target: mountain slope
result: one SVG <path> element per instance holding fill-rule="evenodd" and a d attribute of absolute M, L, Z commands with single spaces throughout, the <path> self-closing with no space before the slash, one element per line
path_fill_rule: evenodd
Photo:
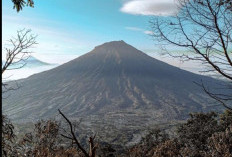
<path fill-rule="evenodd" d="M 211 78 L 191 73 L 169 65 L 153 58 L 138 50 L 122 41 L 113 41 L 96 47 L 90 52 L 80 57 L 51 70 L 36 74 L 26 79 L 20 80 L 21 88 L 11 93 L 12 96 L 3 101 L 3 110 L 15 120 L 34 120 L 42 118 L 49 118 L 57 115 L 57 109 L 62 109 L 69 117 L 86 117 L 97 116 L 104 119 L 111 119 L 117 123 L 119 119 L 122 119 L 120 123 L 128 124 L 132 120 L 147 123 L 161 122 L 176 119 L 184 119 L 191 112 L 212 109 L 208 106 L 208 100 L 206 96 L 198 86 L 192 82 L 199 82 L 203 79 L 208 85 L 213 86 L 220 81 Z"/>

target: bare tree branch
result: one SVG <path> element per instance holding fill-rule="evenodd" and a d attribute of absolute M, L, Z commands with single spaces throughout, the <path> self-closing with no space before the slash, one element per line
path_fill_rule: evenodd
<path fill-rule="evenodd" d="M 166 54 L 174 57 L 179 58 L 183 61 L 187 61 L 192 60 L 201 62 L 203 65 L 207 65 L 206 69 L 202 70 L 203 72 L 212 74 L 213 73 L 217 74 L 222 78 L 231 83 L 232 79 L 232 10 L 232 2 L 227 0 L 178 0 L 179 13 L 175 16 L 171 18 L 155 18 L 151 22 L 154 34 L 153 33 L 153 37 L 158 40 Z M 213 98 L 227 108 L 228 104 L 225 104 L 225 100 L 232 100 L 232 94 L 227 95 L 227 97 L 219 97 L 219 94 L 214 94 L 210 92 L 203 86 L 203 90 L 212 98 Z M 165 48 L 167 45 L 171 45 L 182 48 L 186 50 L 185 52 L 181 52 L 177 54 L 170 52 Z M 232 93 L 232 88 L 229 86 L 224 88 Z M 228 101 L 229 105 L 232 101 Z"/>
<path fill-rule="evenodd" d="M 89 157 L 88 153 L 86 151 L 81 145 L 75 135 L 73 128 L 73 126 L 69 119 L 58 109 L 58 110 L 61 115 L 66 121 L 69 125 L 71 134 L 72 135 L 71 139 L 74 140 L 78 147 L 86 157 Z M 64 137 L 66 136 L 61 135 Z M 69 136 L 68 139 L 70 139 Z"/>
<path fill-rule="evenodd" d="M 9 46 L 8 48 L 5 48 L 6 54 L 6 59 L 2 66 L 2 76 L 4 76 L 5 72 L 9 70 L 14 70 L 22 68 L 26 65 L 26 61 L 30 56 L 31 52 L 32 54 L 31 48 L 33 48 L 33 46 L 37 44 L 36 39 L 37 36 L 32 34 L 31 31 L 32 30 L 27 30 L 23 29 L 18 31 L 15 39 L 14 37 L 8 41 L 10 45 Z M 6 91 L 14 90 L 13 87 L 8 87 L 8 83 L 6 83 L 2 81 L 3 94 L 4 93 L 8 92 Z M 17 90 L 19 86 L 16 86 L 16 88 Z"/>
<path fill-rule="evenodd" d="M 88 139 L 89 145 L 89 153 L 86 153 L 88 152 L 84 149 L 83 145 L 82 147 L 75 134 L 75 133 L 73 125 L 69 119 L 58 109 L 58 110 L 61 115 L 66 121 L 68 124 L 70 128 L 71 137 L 70 135 L 67 135 L 61 134 L 61 136 L 70 140 L 74 141 L 83 154 L 87 157 L 95 157 L 96 155 L 96 150 L 98 146 L 99 145 L 95 145 L 94 142 L 96 135 L 96 133 L 93 137 L 89 137 L 89 141 Z"/>

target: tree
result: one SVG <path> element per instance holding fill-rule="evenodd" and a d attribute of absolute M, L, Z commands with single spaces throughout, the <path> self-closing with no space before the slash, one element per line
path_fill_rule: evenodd
<path fill-rule="evenodd" d="M 29 35 L 31 31 L 30 30 L 24 31 L 26 30 L 21 30 L 17 32 L 17 37 L 9 40 L 11 48 L 5 48 L 6 52 L 6 59 L 5 63 L 2 63 L 2 75 L 8 70 L 17 69 L 22 68 L 25 64 L 25 60 L 30 57 L 26 55 L 30 54 L 31 53 L 26 51 L 34 45 L 37 44 L 35 40 L 36 36 L 32 35 L 33 34 Z M 9 128 L 11 128 L 12 134 L 13 136 L 13 126 L 9 121 L 6 121 L 6 116 L 3 116 L 2 110 L 2 106 L 0 106 L 1 119 L 0 122 L 1 123 L 0 130 L 3 134 L 1 137 L 2 146 L 1 144 L 0 150 L 1 154 L 4 153 L 4 148 L 8 147 L 7 145 L 3 143 L 4 137 L 4 130 L 9 130 Z M 14 10 L 15 8 L 18 13 L 25 6 L 26 2 L 23 0 L 11 0 L 14 5 L 13 8 Z M 4 82 L 3 81 L 3 77 L 2 79 L 2 95 L 8 91 L 17 89 L 18 85 L 16 86 L 17 88 L 8 86 L 8 83 Z M 34 1 L 32 0 L 27 0 L 27 6 L 34 7 Z M 10 67 L 19 62 L 24 62 L 24 64 L 18 67 L 10 68 Z M 13 140 L 11 139 L 13 138 L 9 139 L 7 140 Z M 8 127 L 11 126 L 12 126 L 12 127 Z"/>
<path fill-rule="evenodd" d="M 162 19 L 158 17 L 151 21 L 152 27 L 154 32 L 153 37 L 159 41 L 164 48 L 166 54 L 176 57 L 180 58 L 184 61 L 194 60 L 195 61 L 199 61 L 209 67 L 204 72 L 209 72 L 218 74 L 225 79 L 227 83 L 220 85 L 226 93 L 221 90 L 217 92 L 213 91 L 207 87 L 204 82 L 198 84 L 202 86 L 203 90 L 212 98 L 216 100 L 226 108 L 232 110 L 232 63 L 232 2 L 229 0 L 222 0 L 218 1 L 212 0 L 178 0 L 179 13 L 177 15 L 170 18 L 166 18 Z M 172 45 L 176 47 L 182 48 L 186 51 L 179 54 L 174 54 L 169 52 L 166 45 Z"/>
<path fill-rule="evenodd" d="M 1 145 L 2 151 L 2 155 L 6 157 L 8 156 L 12 156 L 13 152 L 14 149 L 12 145 L 15 141 L 14 126 L 6 116 L 2 116 L 2 122 L 3 120 L 2 129 L 2 136 Z"/>
<path fill-rule="evenodd" d="M 232 112 L 230 110 L 226 110 L 223 114 L 220 115 L 220 128 L 223 130 L 225 130 L 227 127 L 228 129 L 231 124 L 232 126 Z"/>
<path fill-rule="evenodd" d="M 75 130 L 73 125 L 69 119 L 59 110 L 58 110 L 61 116 L 65 119 L 68 124 L 70 128 L 70 130 L 68 134 L 68 131 L 64 131 L 69 135 L 62 134 L 60 135 L 67 139 L 71 140 L 72 142 L 73 140 L 77 147 L 77 150 L 81 150 L 81 151 L 84 155 L 86 157 L 95 157 L 96 155 L 96 151 L 98 146 L 94 143 L 94 142 L 96 135 L 92 136 L 94 137 L 89 137 L 89 141 L 88 139 L 89 145 L 89 149 L 88 153 L 87 151 L 81 144 L 77 138 L 75 134 Z"/>
<path fill-rule="evenodd" d="M 178 131 L 177 129 L 178 136 L 180 143 L 182 143 L 184 147 L 188 147 L 189 148 L 194 152 L 204 151 L 207 150 L 207 139 L 212 136 L 213 133 L 221 131 L 219 125 L 217 121 L 217 114 L 213 112 L 209 112 L 211 113 L 200 113 L 190 114 L 190 119 L 188 119 L 186 123 L 179 126 Z"/>
<path fill-rule="evenodd" d="M 164 141 L 164 142 L 159 144 L 153 151 L 152 154 L 154 154 L 150 156 L 155 157 L 174 157 L 183 156 L 180 153 L 180 146 L 176 140 L 166 140 L 168 141 Z"/>
<path fill-rule="evenodd" d="M 200 113 L 190 114 L 191 117 L 188 119 L 186 123 L 180 125 L 177 131 L 178 136 L 177 138 L 179 142 L 179 145 L 181 145 L 181 152 L 183 156 L 214 156 L 218 150 L 218 152 L 223 152 L 223 150 L 226 155 L 231 149 L 231 144 L 230 142 L 232 139 L 230 136 L 231 134 L 232 116 L 232 112 L 228 111 L 227 109 L 224 113 L 220 114 L 220 115 L 213 112 L 209 113 Z M 221 154 L 220 153 L 216 155 L 217 156 L 225 156 Z"/>
<path fill-rule="evenodd" d="M 152 156 L 152 155 L 154 152 L 154 148 L 158 146 L 158 145 L 162 143 L 162 144 L 169 140 L 169 136 L 164 130 L 156 129 L 151 129 L 153 130 L 149 130 L 148 134 L 144 137 L 142 139 L 139 144 L 136 145 L 129 149 L 128 154 L 128 156 L 133 157 L 147 157 Z"/>
<path fill-rule="evenodd" d="M 177 135 L 171 138 L 160 138 L 164 140 L 155 140 L 149 149 L 147 146 L 149 146 L 149 143 L 142 146 L 139 144 L 135 145 L 133 148 L 129 150 L 128 156 L 133 157 L 133 156 L 140 157 L 140 156 L 147 157 L 166 157 L 178 156 L 183 157 L 187 156 L 208 157 L 216 156 L 217 157 L 225 156 L 232 157 L 232 112 L 227 110 L 222 114 L 217 114 L 213 112 L 209 113 L 198 113 L 190 114 L 191 117 L 185 123 L 179 124 L 177 131 Z M 159 138 L 160 133 L 156 134 Z"/>
<path fill-rule="evenodd" d="M 16 9 L 17 12 L 21 11 L 23 8 L 24 6 L 25 8 L 25 3 L 27 6 L 34 7 L 34 1 L 32 0 L 27 0 L 27 4 L 25 1 L 26 0 L 12 0 L 13 4 L 14 4 L 13 9 Z"/>
<path fill-rule="evenodd" d="M 5 48 L 6 54 L 6 59 L 4 63 L 2 65 L 2 76 L 6 71 L 21 68 L 26 65 L 26 61 L 29 57 L 31 53 L 30 48 L 32 48 L 36 44 L 36 36 L 32 34 L 31 35 L 31 30 L 27 30 L 23 29 L 24 30 L 17 31 L 17 36 L 9 40 L 9 47 Z M 5 134 L 4 130 L 9 130 L 9 126 L 13 126 L 10 122 L 6 121 L 3 121 L 7 119 L 6 118 L 2 113 L 2 103 L 0 107 L 1 119 L 1 124 L 0 128 L 1 128 L 0 132 L 4 133 L 3 134 L 3 139 L 0 141 L 4 142 L 4 138 L 9 140 L 13 139 L 5 138 L 4 135 Z M 13 86 L 11 81 L 11 86 L 8 82 L 4 82 L 3 77 L 2 79 L 2 97 L 8 92 L 11 90 L 15 90 L 19 88 L 19 87 L 16 81 L 15 84 Z M 8 144 L 5 143 L 7 142 L 3 143 L 0 151 L 2 152 L 2 148 L 7 150 Z M 13 132 L 13 129 L 10 130 Z"/>
<path fill-rule="evenodd" d="M 208 140 L 208 147 L 209 151 L 204 155 L 209 157 L 212 156 L 219 156 L 232 157 L 232 124 L 231 126 L 227 128 L 224 132 L 219 132 L 212 135 Z"/>
<path fill-rule="evenodd" d="M 34 130 L 30 132 L 25 134 L 22 139 L 19 140 L 18 145 L 17 143 L 13 151 L 13 152 L 17 152 L 17 156 L 26 156 L 45 157 L 64 157 L 62 156 L 73 157 L 77 155 L 75 154 L 78 154 L 77 150 L 71 145 L 66 143 L 60 135 L 60 123 L 57 121 L 53 120 L 49 120 L 45 121 L 41 120 L 34 125 Z"/>
<path fill-rule="evenodd" d="M 231 11 L 232 11 L 232 1 L 230 0 L 220 0 L 221 5 L 226 5 L 227 9 Z"/>
<path fill-rule="evenodd" d="M 2 77 L 6 71 L 11 70 L 23 68 L 26 64 L 26 60 L 29 58 L 31 53 L 32 53 L 31 48 L 33 48 L 33 46 L 37 44 L 36 39 L 37 36 L 32 34 L 31 31 L 32 30 L 25 30 L 25 29 L 17 31 L 17 36 L 9 40 L 9 47 L 7 48 L 5 48 L 6 53 L 6 57 L 5 61 L 2 66 Z M 16 88 L 12 86 L 8 86 L 10 85 L 6 82 L 3 82 L 2 80 L 2 93 L 5 93 L 11 90 L 14 90 L 19 87 L 17 86 Z"/>

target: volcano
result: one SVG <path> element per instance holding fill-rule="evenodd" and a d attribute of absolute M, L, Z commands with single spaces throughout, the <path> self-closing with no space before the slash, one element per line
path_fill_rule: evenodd
<path fill-rule="evenodd" d="M 123 123 L 128 124 L 132 121 L 142 123 L 162 121 L 167 121 L 177 119 L 184 119 L 188 116 L 189 112 L 195 112 L 213 109 L 208 104 L 208 97 L 204 93 L 201 88 L 194 83 L 203 80 L 212 86 L 220 81 L 216 80 L 212 78 L 191 73 L 155 59 L 151 57 L 122 41 L 112 41 L 96 47 L 90 52 L 71 61 L 55 68 L 29 77 L 18 81 L 21 86 L 19 90 L 10 91 L 11 96 L 3 101 L 3 112 L 9 115 L 12 120 L 37 120 L 43 118 L 50 118 L 54 117 L 58 114 L 57 110 L 60 109 L 68 116 L 73 118 L 80 117 L 90 117 L 97 116 L 101 119 L 107 120 L 111 119 L 118 123 Z"/>

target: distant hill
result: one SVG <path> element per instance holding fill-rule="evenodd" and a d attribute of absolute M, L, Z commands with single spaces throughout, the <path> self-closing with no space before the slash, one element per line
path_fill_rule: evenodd
<path fill-rule="evenodd" d="M 52 65 L 49 63 L 47 63 L 40 60 L 32 56 L 30 56 L 27 61 L 27 66 L 39 66 L 48 65 Z"/>
<path fill-rule="evenodd" d="M 11 68 L 17 67 L 21 67 L 20 66 L 25 64 L 24 68 L 25 67 L 30 68 L 36 67 L 43 66 L 51 65 L 52 64 L 41 61 L 38 59 L 32 56 L 31 56 L 26 60 L 24 61 L 26 62 L 22 61 L 17 63 L 11 66 Z M 2 61 L 2 65 L 4 65 L 5 61 Z"/>
<path fill-rule="evenodd" d="M 98 46 L 92 51 L 69 62 L 50 70 L 33 75 L 28 78 L 20 80 L 21 88 L 10 93 L 12 95 L 7 99 L 3 101 L 3 111 L 9 115 L 14 121 L 28 121 L 37 120 L 43 118 L 52 118 L 58 115 L 57 109 L 61 109 L 69 118 L 78 118 L 82 117 L 84 121 L 83 125 L 87 128 L 98 130 L 107 129 L 116 132 L 116 130 L 124 130 L 130 134 L 132 129 L 133 131 L 163 123 L 170 123 L 176 120 L 184 120 L 188 116 L 189 112 L 206 111 L 214 109 L 215 107 L 210 106 L 208 96 L 193 82 L 199 82 L 202 80 L 212 87 L 222 82 L 209 77 L 194 74 L 162 62 L 151 57 L 122 41 L 113 41 Z M 111 136 L 119 135 L 115 133 Z"/>

